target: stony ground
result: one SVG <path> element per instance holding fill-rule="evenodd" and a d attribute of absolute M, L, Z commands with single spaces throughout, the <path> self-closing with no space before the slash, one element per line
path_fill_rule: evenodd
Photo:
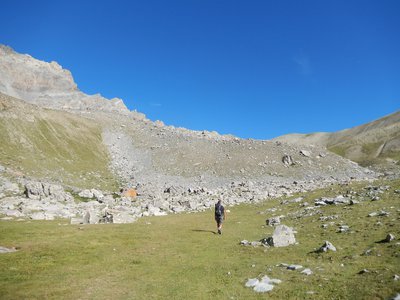
<path fill-rule="evenodd" d="M 221 236 L 215 234 L 215 227 L 212 210 L 191 214 L 170 215 L 161 217 L 145 217 L 132 224 L 90 225 L 70 225 L 65 220 L 43 221 L 0 221 L 0 246 L 7 248 L 9 252 L 0 254 L 0 291 L 2 299 L 38 298 L 121 299 L 150 297 L 156 299 L 175 298 L 212 299 L 289 299 L 299 298 L 320 299 L 389 299 L 400 292 L 400 226 L 400 181 L 396 180 L 334 185 L 325 189 L 271 200 L 253 205 L 245 204 L 228 207 L 229 212 Z M 264 247 L 261 242 L 247 247 L 239 243 L 245 239 L 258 242 L 271 235 L 277 227 L 267 225 L 266 221 L 279 217 L 279 223 L 293 227 L 296 243 L 285 247 Z M 265 282 L 265 275 L 273 288 L 269 292 L 261 292 L 267 285 L 258 285 L 256 291 L 249 283 L 249 279 Z M 337 251 L 317 252 L 327 240 L 335 247 Z M 386 238 L 389 234 L 393 235 L 393 240 Z"/>

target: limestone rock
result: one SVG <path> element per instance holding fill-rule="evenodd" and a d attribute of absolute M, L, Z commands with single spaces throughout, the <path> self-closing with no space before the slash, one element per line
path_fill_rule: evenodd
<path fill-rule="evenodd" d="M 310 157 L 311 156 L 311 152 L 306 150 L 300 150 L 300 154 L 306 157 Z"/>
<path fill-rule="evenodd" d="M 296 243 L 296 240 L 294 234 L 293 229 L 287 226 L 283 225 L 278 225 L 275 229 L 273 234 L 271 238 L 267 238 L 267 242 L 270 246 L 277 247 L 285 247 Z"/>
<path fill-rule="evenodd" d="M 280 218 L 279 216 L 277 217 L 273 217 L 266 220 L 266 224 L 269 226 L 276 226 L 280 224 Z"/>
<path fill-rule="evenodd" d="M 1 246 L 0 247 L 0 254 L 6 253 L 10 253 L 18 251 L 17 250 L 17 249 L 13 247 L 14 248 L 8 248 Z"/>
<path fill-rule="evenodd" d="M 291 156 L 290 155 L 286 155 L 286 153 L 282 158 L 282 162 L 287 166 L 295 165 L 294 164 L 294 162 Z"/>
<path fill-rule="evenodd" d="M 325 241 L 325 243 L 321 246 L 317 252 L 321 252 L 334 251 L 334 252 L 336 251 L 336 247 L 331 243 L 329 241 Z"/>
<path fill-rule="evenodd" d="M 384 242 L 388 243 L 394 240 L 395 238 L 396 237 L 392 234 L 388 234 L 384 240 Z"/>
<path fill-rule="evenodd" d="M 287 269 L 290 270 L 298 270 L 303 269 L 303 266 L 299 265 L 291 265 L 287 266 Z"/>
<path fill-rule="evenodd" d="M 87 189 L 85 190 L 81 190 L 83 191 L 79 192 L 78 196 L 84 198 L 88 198 L 90 199 L 94 197 L 94 195 L 92 191 L 91 190 L 87 190 Z"/>
<path fill-rule="evenodd" d="M 313 274 L 312 270 L 308 268 L 305 269 L 300 273 L 308 276 Z"/>

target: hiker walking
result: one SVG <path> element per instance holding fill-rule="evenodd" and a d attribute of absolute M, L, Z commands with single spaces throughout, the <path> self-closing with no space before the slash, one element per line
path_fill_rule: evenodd
<path fill-rule="evenodd" d="M 215 219 L 217 223 L 218 234 L 222 234 L 221 229 L 222 231 L 222 224 L 223 222 L 226 218 L 225 210 L 221 200 L 217 200 L 219 201 L 215 204 Z"/>

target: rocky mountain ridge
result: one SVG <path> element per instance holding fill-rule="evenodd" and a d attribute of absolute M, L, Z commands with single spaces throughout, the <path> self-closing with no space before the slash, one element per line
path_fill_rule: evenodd
<path fill-rule="evenodd" d="M 93 220 L 99 220 L 111 212 L 119 222 L 131 221 L 143 215 L 152 215 L 209 209 L 217 199 L 223 199 L 228 206 L 244 202 L 254 203 L 265 199 L 314 189 L 336 183 L 375 178 L 377 174 L 335 154 L 320 146 L 290 144 L 274 141 L 243 140 L 229 135 L 220 135 L 214 132 L 196 131 L 164 125 L 161 121 L 151 122 L 142 113 L 128 111 L 121 101 L 108 100 L 98 96 L 88 96 L 79 91 L 69 71 L 63 70 L 58 64 L 41 62 L 3 46 L 0 50 L 0 141 L 3 146 L 0 153 L 0 165 L 4 166 L 0 177 L 0 192 L 15 183 L 18 189 L 3 193 L 1 208 L 7 219 L 17 209 L 24 217 L 32 217 L 32 213 L 43 212 L 35 215 L 48 219 L 69 215 L 61 212 L 66 210 L 77 216 L 86 217 L 80 207 L 85 208 Z M 49 212 L 46 205 L 29 206 L 32 201 L 31 185 L 42 188 L 42 196 L 33 200 L 50 204 L 56 201 L 60 206 L 57 212 Z M 92 195 L 76 206 L 74 201 L 65 201 L 65 197 L 53 197 L 46 191 L 49 184 L 59 194 L 67 193 L 78 202 L 83 200 L 80 195 Z M 126 197 L 118 188 L 133 188 L 138 194 L 137 198 Z M 96 190 L 106 198 L 96 197 L 87 192 Z"/>
<path fill-rule="evenodd" d="M 0 91 L 5 94 L 45 107 L 54 109 L 73 110 L 101 110 L 119 113 L 130 113 L 121 99 L 115 98 L 110 100 L 106 99 L 99 94 L 93 95 L 87 95 L 80 91 L 73 79 L 71 72 L 61 67 L 57 62 L 53 61 L 49 63 L 38 60 L 26 54 L 24 55 L 16 52 L 8 46 L 0 45 L 0 72 L 1 76 L 0 85 Z"/>

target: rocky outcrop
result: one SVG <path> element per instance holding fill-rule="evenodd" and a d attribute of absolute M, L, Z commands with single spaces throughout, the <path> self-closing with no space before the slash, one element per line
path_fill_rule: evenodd
<path fill-rule="evenodd" d="M 103 111 L 128 114 L 129 112 L 121 99 L 116 98 L 109 100 L 103 97 L 99 94 L 93 95 L 87 95 L 80 91 L 73 79 L 71 72 L 61 67 L 58 63 L 53 61 L 49 63 L 35 59 L 29 55 L 19 54 L 9 47 L 0 44 L 0 92 L 44 107 L 55 109 L 88 111 Z"/>

